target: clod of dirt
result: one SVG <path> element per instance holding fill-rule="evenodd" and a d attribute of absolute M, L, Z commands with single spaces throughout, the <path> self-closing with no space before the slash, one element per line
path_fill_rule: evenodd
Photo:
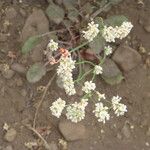
<path fill-rule="evenodd" d="M 2 71 L 2 75 L 5 77 L 3 78 L 10 79 L 14 76 L 15 72 L 13 70 L 9 69 L 8 70 Z"/>
<path fill-rule="evenodd" d="M 23 28 L 21 36 L 22 41 L 24 41 L 28 39 L 28 38 L 32 36 L 37 35 L 48 32 L 49 30 L 49 22 L 44 13 L 41 9 L 37 10 L 34 10 L 32 14 L 28 17 Z"/>
<path fill-rule="evenodd" d="M 121 46 L 116 50 L 114 56 L 113 54 L 113 59 L 120 67 L 124 72 L 127 72 L 133 69 L 139 64 L 141 63 L 142 59 L 141 60 L 141 55 L 135 50 L 129 47 L 124 45 L 125 46 Z"/>
<path fill-rule="evenodd" d="M 5 42 L 7 39 L 7 34 L 0 33 L 0 42 Z"/>
<path fill-rule="evenodd" d="M 131 134 L 129 124 L 125 123 L 125 124 L 122 129 L 122 134 L 123 134 L 126 139 L 127 137 L 127 139 L 131 137 Z"/>
<path fill-rule="evenodd" d="M 58 150 L 58 147 L 56 143 L 54 142 L 52 142 L 48 145 L 50 146 L 50 150 Z"/>
<path fill-rule="evenodd" d="M 144 26 L 145 31 L 149 33 L 150 33 L 150 25 L 145 25 L 147 26 Z"/>
<path fill-rule="evenodd" d="M 101 76 L 102 76 L 102 77 L 105 81 L 107 83 L 111 85 L 117 84 L 121 82 L 123 78 L 122 73 L 118 67 L 118 66 L 114 63 L 115 62 L 110 59 L 106 59 L 106 60 L 102 66 L 103 70 L 103 72 Z"/>
<path fill-rule="evenodd" d="M 13 150 L 12 146 L 10 145 L 6 147 L 1 150 Z"/>
<path fill-rule="evenodd" d="M 11 66 L 11 68 L 14 72 L 15 71 L 20 74 L 26 74 L 27 69 L 21 64 L 17 63 L 13 63 Z"/>
<path fill-rule="evenodd" d="M 6 12 L 6 20 L 10 20 L 15 18 L 17 16 L 17 12 L 15 8 L 11 7 L 7 9 L 6 10 L 5 14 Z"/>
<path fill-rule="evenodd" d="M 86 129 L 84 125 L 77 123 L 79 124 L 73 123 L 72 122 L 65 120 L 67 121 L 61 121 L 59 124 L 59 129 L 62 134 L 67 141 L 74 141 L 84 139 L 86 138 Z"/>
<path fill-rule="evenodd" d="M 6 133 L 4 136 L 4 139 L 8 142 L 13 142 L 15 140 L 17 133 L 17 132 L 14 128 L 10 128 Z"/>

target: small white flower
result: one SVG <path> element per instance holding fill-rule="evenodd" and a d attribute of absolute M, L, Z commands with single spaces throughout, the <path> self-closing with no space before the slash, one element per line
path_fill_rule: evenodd
<path fill-rule="evenodd" d="M 82 87 L 82 91 L 86 92 L 84 93 L 89 93 L 94 90 L 95 90 L 96 86 L 95 83 L 94 83 L 91 81 L 86 81 L 84 84 L 83 89 Z"/>
<path fill-rule="evenodd" d="M 56 116 L 58 119 L 60 117 L 63 110 L 65 108 L 66 102 L 60 98 L 59 98 L 54 102 L 53 102 L 51 107 L 50 108 L 50 109 L 52 113 L 52 115 Z"/>
<path fill-rule="evenodd" d="M 115 42 L 116 34 L 116 29 L 111 26 L 107 27 L 108 26 L 104 26 L 103 35 L 104 39 L 105 37 L 106 42 Z"/>
<path fill-rule="evenodd" d="M 103 103 L 99 102 L 101 103 L 96 103 L 95 106 L 95 110 L 93 112 L 98 119 L 98 122 L 102 122 L 105 123 L 107 119 L 108 121 L 110 118 L 110 116 L 108 112 L 108 107 L 105 106 L 104 108 Z"/>
<path fill-rule="evenodd" d="M 94 72 L 96 75 L 101 74 L 103 73 L 103 69 L 100 65 L 96 65 L 94 69 Z"/>
<path fill-rule="evenodd" d="M 121 103 L 120 102 L 122 98 L 118 96 L 113 96 L 112 100 L 112 104 L 114 112 L 117 116 L 120 116 L 124 115 L 125 112 L 127 112 L 127 106 Z"/>
<path fill-rule="evenodd" d="M 105 38 L 106 42 L 115 42 L 115 40 L 116 38 L 121 39 L 125 38 L 130 32 L 133 27 L 134 26 L 130 23 L 132 22 L 123 22 L 121 26 L 117 27 L 119 26 L 114 27 L 110 26 L 109 27 L 105 26 L 104 25 L 103 36 Z"/>
<path fill-rule="evenodd" d="M 101 94 L 100 92 L 96 91 L 96 93 L 98 97 L 98 101 L 101 101 L 101 99 L 106 99 L 105 94 Z"/>
<path fill-rule="evenodd" d="M 88 27 L 87 28 L 88 30 L 87 31 L 83 31 L 83 35 L 84 33 L 83 37 L 89 41 L 89 42 L 93 41 L 94 38 L 98 35 L 99 31 L 98 26 L 99 28 L 99 25 L 94 23 L 94 21 L 90 22 L 92 23 L 88 23 Z"/>
<path fill-rule="evenodd" d="M 51 39 L 47 46 L 48 46 L 48 48 L 52 51 L 56 51 L 58 48 L 58 43 L 56 42 L 52 39 Z"/>
<path fill-rule="evenodd" d="M 66 110 L 67 111 L 66 115 L 67 119 L 71 120 L 71 121 L 76 123 L 84 119 L 85 117 L 85 108 L 87 105 L 88 104 L 87 99 L 82 99 L 80 103 L 78 103 L 76 102 L 68 106 Z"/>
<path fill-rule="evenodd" d="M 109 45 L 104 48 L 105 50 L 105 52 L 106 56 L 110 55 L 112 52 L 112 47 L 110 47 Z"/>
<path fill-rule="evenodd" d="M 60 64 L 57 69 L 57 74 L 61 80 L 66 93 L 66 94 L 70 95 L 74 95 L 76 93 L 74 85 L 73 77 L 72 72 L 75 67 L 75 62 L 76 61 L 72 60 L 71 56 L 67 56 L 69 57 L 61 57 L 60 62 Z"/>

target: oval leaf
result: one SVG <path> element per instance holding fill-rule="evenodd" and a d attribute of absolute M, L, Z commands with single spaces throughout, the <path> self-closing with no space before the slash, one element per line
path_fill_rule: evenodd
<path fill-rule="evenodd" d="M 46 70 L 45 66 L 39 63 L 36 63 L 30 67 L 28 71 L 26 76 L 28 81 L 31 83 L 33 83 L 37 82 L 46 74 Z"/>
<path fill-rule="evenodd" d="M 48 15 L 49 19 L 56 23 L 57 24 L 61 23 L 63 21 L 65 13 L 63 9 L 57 5 L 53 4 L 50 4 L 46 10 L 46 14 Z"/>
<path fill-rule="evenodd" d="M 105 40 L 101 35 L 100 33 L 96 38 L 94 38 L 92 42 L 89 43 L 89 45 L 91 49 L 95 54 L 99 54 L 104 48 L 106 41 Z"/>
<path fill-rule="evenodd" d="M 41 39 L 41 38 L 37 36 L 32 36 L 34 37 L 30 37 L 24 44 L 21 51 L 22 51 L 23 54 L 26 54 L 30 52 L 33 48 L 34 47 L 38 44 Z"/>
<path fill-rule="evenodd" d="M 112 16 L 105 20 L 105 24 L 109 26 L 113 26 L 113 27 L 117 26 L 121 26 L 124 21 L 128 21 L 128 17 L 127 19 L 126 17 L 122 15 L 118 15 L 116 16 Z"/>

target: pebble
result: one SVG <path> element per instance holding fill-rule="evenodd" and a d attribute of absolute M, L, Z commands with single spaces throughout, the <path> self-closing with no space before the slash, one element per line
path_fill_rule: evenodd
<path fill-rule="evenodd" d="M 10 128 L 6 133 L 4 136 L 4 139 L 8 142 L 13 142 L 15 140 L 17 133 L 17 132 L 14 128 Z"/>
<path fill-rule="evenodd" d="M 27 70 L 22 64 L 17 63 L 13 63 L 11 66 L 11 68 L 14 72 L 15 71 L 20 74 L 25 74 Z"/>
<path fill-rule="evenodd" d="M 67 141 L 74 141 L 84 139 L 86 138 L 86 130 L 85 126 L 79 123 L 78 124 L 70 122 L 71 121 L 65 120 L 67 121 L 61 121 L 59 124 L 59 129 L 62 134 L 66 140 Z"/>
<path fill-rule="evenodd" d="M 145 25 L 147 26 L 144 26 L 145 31 L 149 33 L 150 33 L 150 25 Z"/>
<path fill-rule="evenodd" d="M 126 122 L 122 129 L 122 134 L 123 134 L 126 139 L 127 137 L 127 139 L 131 137 L 130 128 L 128 124 Z"/>
<path fill-rule="evenodd" d="M 27 96 L 27 91 L 25 89 L 21 89 L 20 93 L 23 97 Z"/>
<path fill-rule="evenodd" d="M 124 72 L 127 72 L 133 69 L 142 62 L 141 55 L 135 50 L 128 46 L 122 45 L 124 46 L 120 46 L 115 52 L 112 58 L 119 66 Z"/>
<path fill-rule="evenodd" d="M 15 72 L 13 70 L 9 69 L 5 71 L 2 71 L 2 75 L 5 77 L 3 78 L 10 79 L 14 76 Z"/>

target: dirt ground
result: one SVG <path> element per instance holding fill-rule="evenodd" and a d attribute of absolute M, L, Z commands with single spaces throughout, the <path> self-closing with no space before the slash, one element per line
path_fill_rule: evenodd
<path fill-rule="evenodd" d="M 73 142 L 68 142 L 68 150 L 150 150 L 150 69 L 148 65 L 150 65 L 150 32 L 147 32 L 144 28 L 145 25 L 150 24 L 150 0 L 144 0 L 144 6 L 139 6 L 136 0 L 124 0 L 122 3 L 112 8 L 108 15 L 109 16 L 113 14 L 121 14 L 127 16 L 134 26 L 134 27 L 130 35 L 131 41 L 130 45 L 140 53 L 143 59 L 141 64 L 129 72 L 124 74 L 125 80 L 118 85 L 111 86 L 106 84 L 102 79 L 96 79 L 98 88 L 101 91 L 107 93 L 109 97 L 119 94 L 123 99 L 123 101 L 128 107 L 128 111 L 124 117 L 118 118 L 113 118 L 104 125 L 99 123 L 88 113 L 87 117 L 82 123 L 86 126 L 88 134 L 86 139 Z M 35 84 L 29 84 L 23 74 L 16 73 L 11 79 L 7 79 L 0 73 L 0 149 L 5 150 L 9 144 L 13 150 L 24 150 L 28 149 L 24 145 L 25 142 L 33 141 L 37 138 L 32 132 L 24 127 L 22 123 L 30 123 L 32 124 L 36 106 L 41 97 L 41 93 L 36 92 L 37 87 L 41 85 L 45 85 L 54 72 L 49 72 L 43 80 Z M 15 0 L 1 0 L 0 3 L 0 29 L 1 33 L 7 33 L 11 34 L 7 38 L 0 42 L 0 63 L 10 63 L 11 61 L 7 55 L 8 51 L 15 51 L 19 58 L 20 56 L 19 52 L 21 47 L 20 40 L 20 32 L 22 29 L 26 19 L 31 12 L 33 8 L 46 8 L 47 4 L 44 0 L 23 0 L 22 4 Z M 58 140 L 63 138 L 58 129 L 59 120 L 53 117 L 49 111 L 49 107 L 53 101 L 60 96 L 65 97 L 64 92 L 53 81 L 53 85 L 51 86 L 45 99 L 37 119 L 36 127 L 45 127 L 50 126 L 50 134 L 45 138 L 50 144 L 51 140 L 58 144 Z M 7 142 L 4 138 L 5 133 L 3 129 L 4 122 L 6 123 L 17 131 L 17 135 L 13 142 Z M 12 19 L 3 11 L 9 7 L 13 7 L 19 15 L 18 15 L 16 19 Z M 140 52 L 139 47 L 142 45 L 145 49 L 147 54 Z M 10 20 L 9 26 L 4 26 L 7 24 L 6 20 Z"/>

